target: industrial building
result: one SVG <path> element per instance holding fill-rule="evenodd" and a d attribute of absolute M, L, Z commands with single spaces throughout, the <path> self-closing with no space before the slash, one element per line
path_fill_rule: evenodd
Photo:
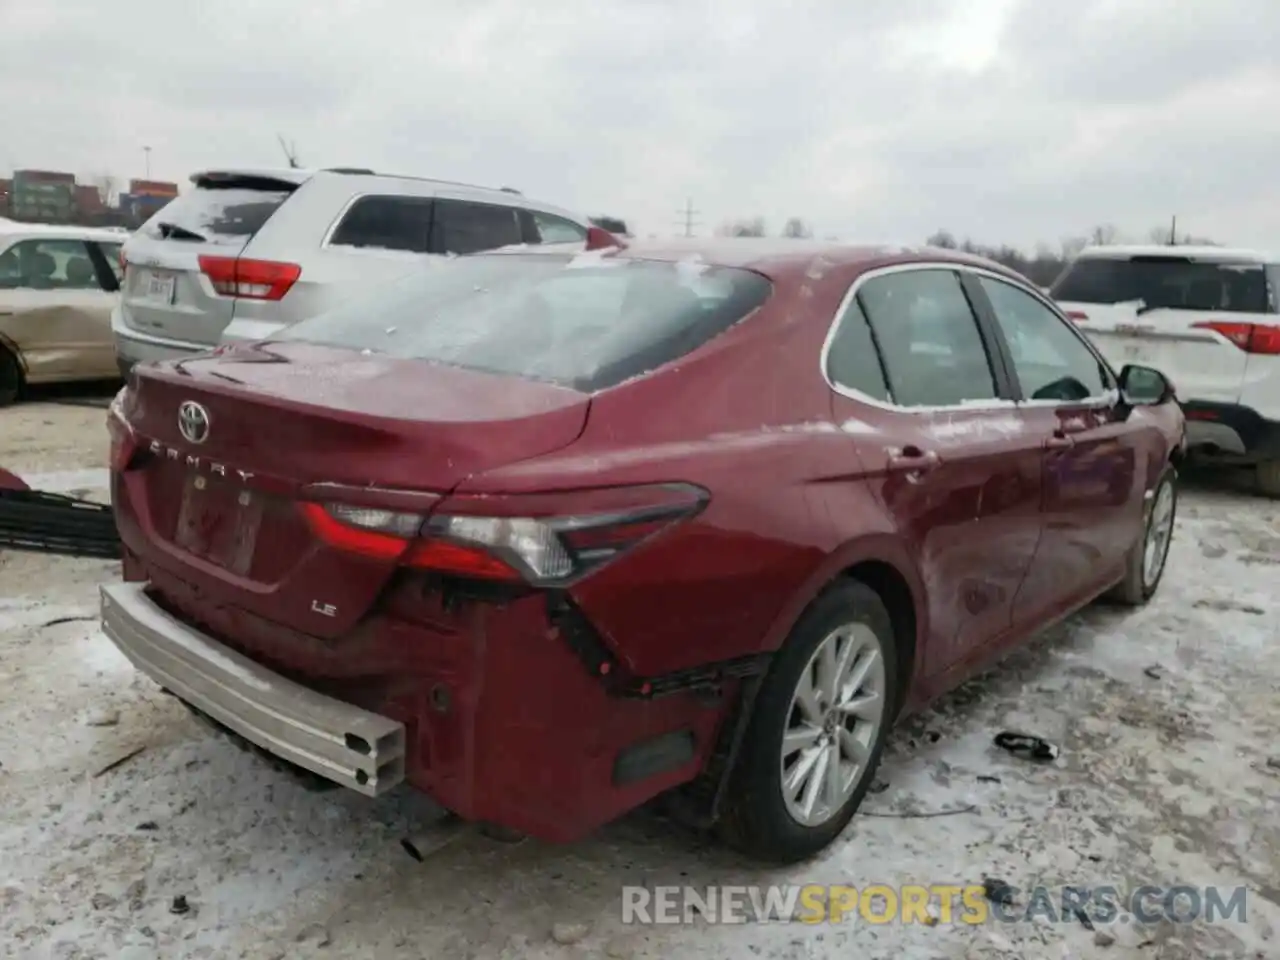
<path fill-rule="evenodd" d="M 122 191 L 114 202 L 98 184 L 78 183 L 75 174 L 57 171 L 25 169 L 15 171 L 11 179 L 0 179 L 0 217 L 27 222 L 138 226 L 179 194 L 177 183 L 145 179 L 131 179 L 127 193 Z"/>

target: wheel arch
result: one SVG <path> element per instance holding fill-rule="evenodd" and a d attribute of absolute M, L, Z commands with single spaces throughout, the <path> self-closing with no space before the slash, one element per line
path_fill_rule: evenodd
<path fill-rule="evenodd" d="M 25 378 L 28 372 L 28 365 L 24 353 L 18 345 L 11 337 L 0 331 L 0 347 L 6 350 L 13 355 L 18 364 L 20 371 Z"/>
<path fill-rule="evenodd" d="M 877 534 L 849 542 L 827 556 L 800 589 L 792 597 L 767 634 L 766 650 L 778 650 L 810 604 L 825 590 L 842 579 L 858 581 L 876 592 L 888 608 L 895 635 L 899 684 L 897 709 L 902 708 L 914 679 L 920 674 L 928 627 L 923 585 L 908 551 L 897 537 L 887 534 Z"/>

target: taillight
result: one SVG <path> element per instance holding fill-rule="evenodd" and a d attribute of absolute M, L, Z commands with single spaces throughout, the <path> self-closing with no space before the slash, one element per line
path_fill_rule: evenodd
<path fill-rule="evenodd" d="M 1280 326 L 1228 321 L 1211 320 L 1193 324 L 1194 328 L 1211 330 L 1221 335 L 1246 353 L 1268 355 L 1280 355 Z"/>
<path fill-rule="evenodd" d="M 591 251 L 609 249 L 625 249 L 628 245 L 610 232 L 598 226 L 593 226 L 588 227 L 585 243 L 585 249 Z"/>
<path fill-rule="evenodd" d="M 1081 323 L 1086 322 L 1089 320 L 1087 313 L 1077 310 L 1071 310 L 1065 312 L 1066 317 L 1076 323 Z"/>
<path fill-rule="evenodd" d="M 109 464 L 111 471 L 122 472 L 130 466 L 138 449 L 138 444 L 136 436 L 125 418 L 123 410 L 123 399 L 127 388 L 123 388 L 113 399 L 108 409 L 107 426 L 110 441 Z"/>
<path fill-rule="evenodd" d="M 699 512 L 709 499 L 703 489 L 683 484 L 654 485 L 523 497 L 450 498 L 430 515 L 341 504 L 307 502 L 301 507 L 315 535 L 336 549 L 417 569 L 429 570 L 464 578 L 521 581 L 537 586 L 562 585 L 614 559 L 668 527 Z M 544 514 L 549 497 L 572 509 Z M 496 516 L 495 506 L 512 513 Z M 528 508 L 525 516 L 514 513 L 522 507 Z"/>
<path fill-rule="evenodd" d="M 198 258 L 200 268 L 218 294 L 224 296 L 267 301 L 280 301 L 301 275 L 302 269 L 298 264 L 230 257 L 203 255 Z"/>

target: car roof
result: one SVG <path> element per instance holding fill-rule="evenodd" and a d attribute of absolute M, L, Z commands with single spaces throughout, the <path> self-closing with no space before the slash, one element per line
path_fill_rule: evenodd
<path fill-rule="evenodd" d="M 491 187 L 456 181 L 418 176 L 383 173 L 364 168 L 348 167 L 316 168 L 225 167 L 204 169 L 191 174 L 189 181 L 198 185 L 202 180 L 257 179 L 299 186 L 313 178 L 325 176 L 363 178 L 369 186 L 394 187 L 396 183 L 430 184 L 438 186 L 452 194 L 464 194 L 473 199 L 491 202 L 499 200 L 506 205 L 544 212 L 562 217 L 585 227 L 590 225 L 587 217 L 572 210 L 526 197 L 522 192 L 510 187 Z"/>
<path fill-rule="evenodd" d="M 1078 259 L 1129 259 L 1135 257 L 1178 257 L 1211 263 L 1215 262 L 1272 264 L 1280 263 L 1280 255 L 1251 249 L 1201 245 L 1102 245 L 1085 247 L 1078 255 Z"/>
<path fill-rule="evenodd" d="M 630 258 L 678 262 L 693 259 L 717 266 L 744 268 L 778 280 L 798 273 L 814 277 L 814 267 L 824 271 L 833 267 L 860 266 L 867 269 L 898 264 L 923 263 L 949 263 L 978 267 L 1029 283 L 1017 273 L 991 260 L 952 249 L 902 245 L 846 243 L 838 241 L 779 238 L 731 238 L 655 239 L 628 241 L 614 254 Z M 536 247 L 507 247 L 478 256 L 538 252 Z M 613 247 L 577 256 L 611 255 Z M 569 255 L 560 251 L 548 250 L 547 254 Z"/>
<path fill-rule="evenodd" d="M 11 238 L 77 239 L 113 243 L 123 243 L 129 234 L 107 229 L 83 226 L 19 222 L 0 218 L 0 237 Z"/>

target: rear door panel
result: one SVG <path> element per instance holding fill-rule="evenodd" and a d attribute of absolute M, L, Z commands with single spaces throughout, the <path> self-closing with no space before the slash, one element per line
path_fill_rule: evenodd
<path fill-rule="evenodd" d="M 875 490 L 913 555 L 926 590 L 930 631 L 924 667 L 931 677 L 981 660 L 1010 628 L 1014 598 L 1031 564 L 1040 534 L 1041 451 L 1038 440 L 1030 437 L 1009 396 L 1003 360 L 994 350 L 956 271 L 920 268 L 867 278 L 846 307 L 825 356 L 828 377 L 837 387 L 833 412 L 837 421 L 856 424 L 871 415 L 875 428 L 850 430 Z M 879 365 L 865 362 L 867 354 L 880 357 Z"/>

